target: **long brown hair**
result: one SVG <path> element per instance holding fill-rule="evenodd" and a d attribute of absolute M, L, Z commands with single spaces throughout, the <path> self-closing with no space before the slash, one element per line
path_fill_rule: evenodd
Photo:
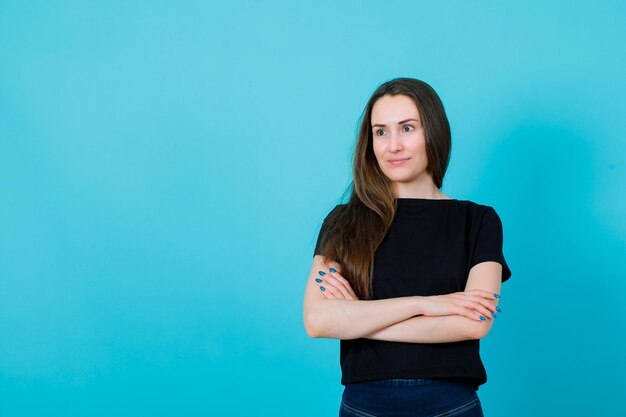
<path fill-rule="evenodd" d="M 372 295 L 372 277 L 375 251 L 384 238 L 396 212 L 396 201 L 391 181 L 381 170 L 373 150 L 373 137 L 371 125 L 371 112 L 376 101 L 384 95 L 404 95 L 412 99 L 418 109 L 425 136 L 428 163 L 426 171 L 430 173 L 436 186 L 440 189 L 450 159 L 451 139 L 449 123 L 441 100 L 432 87 L 423 81 L 410 78 L 396 78 L 385 82 L 376 89 L 367 103 L 361 116 L 360 127 L 353 155 L 353 180 L 343 194 L 342 199 L 349 193 L 349 201 L 345 204 L 340 204 L 327 217 L 321 232 L 319 253 L 341 264 L 341 273 L 349 282 L 359 299 L 369 299 Z"/>

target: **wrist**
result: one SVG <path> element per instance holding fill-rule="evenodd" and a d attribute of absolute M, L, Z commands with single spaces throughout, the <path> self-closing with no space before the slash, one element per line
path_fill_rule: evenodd
<path fill-rule="evenodd" d="M 424 296 L 413 296 L 413 301 L 414 315 L 416 316 L 420 316 L 424 314 L 424 301 L 426 297 Z"/>

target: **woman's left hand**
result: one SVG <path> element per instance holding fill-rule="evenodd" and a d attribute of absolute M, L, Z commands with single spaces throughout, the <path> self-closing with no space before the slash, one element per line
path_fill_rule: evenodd
<path fill-rule="evenodd" d="M 342 267 L 336 262 L 332 261 L 328 263 L 327 267 L 329 267 L 319 271 L 316 280 L 321 291 L 324 296 L 329 299 L 337 299 L 358 300 L 358 298 L 351 287 L 349 283 L 340 273 Z"/>

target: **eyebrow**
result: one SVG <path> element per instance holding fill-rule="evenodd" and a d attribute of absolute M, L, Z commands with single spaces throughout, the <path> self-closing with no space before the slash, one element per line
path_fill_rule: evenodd
<path fill-rule="evenodd" d="M 407 122 L 410 121 L 414 121 L 419 122 L 419 120 L 411 118 L 410 119 L 402 120 L 404 121 L 399 121 L 398 124 L 402 124 Z M 372 128 L 379 126 L 382 127 L 386 127 L 386 125 L 382 124 L 376 124 L 372 125 Z"/>

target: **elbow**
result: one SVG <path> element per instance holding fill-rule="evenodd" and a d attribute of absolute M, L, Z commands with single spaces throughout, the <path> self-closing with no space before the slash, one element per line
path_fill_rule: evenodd
<path fill-rule="evenodd" d="M 478 323 L 478 321 L 475 326 L 472 326 L 472 329 L 470 333 L 470 337 L 473 339 L 482 339 L 487 336 L 493 324 L 493 319 L 492 319 L 488 322 L 482 322 Z"/>
<path fill-rule="evenodd" d="M 337 325 L 333 321 L 328 311 L 322 308 L 316 308 L 311 310 L 305 311 L 304 316 L 304 325 L 307 335 L 312 338 L 338 338 L 336 335 L 338 331 Z"/>
<path fill-rule="evenodd" d="M 312 338 L 318 338 L 322 337 L 321 324 L 319 319 L 319 315 L 312 312 L 305 312 L 304 317 L 304 324 L 305 330 L 308 336 Z"/>
<path fill-rule="evenodd" d="M 478 340 L 483 339 L 487 335 L 489 331 L 487 330 L 481 329 L 476 332 L 473 338 Z"/>

